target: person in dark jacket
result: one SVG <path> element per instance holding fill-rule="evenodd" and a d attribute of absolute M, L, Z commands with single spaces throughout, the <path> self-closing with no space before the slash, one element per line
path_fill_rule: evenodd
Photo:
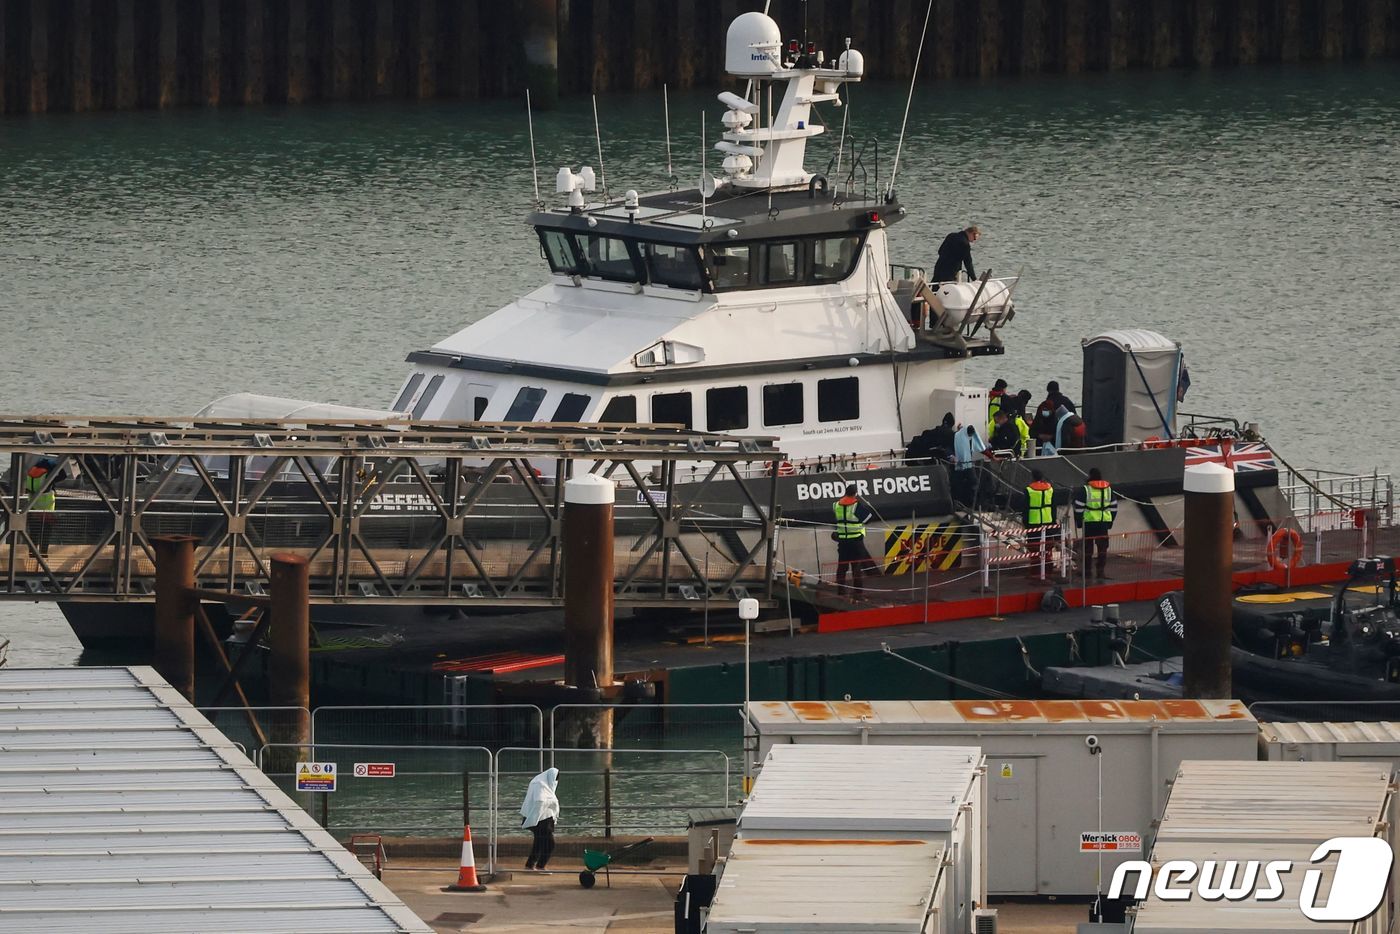
<path fill-rule="evenodd" d="M 1073 412 L 1077 412 L 1076 406 L 1067 396 L 1062 393 L 1058 382 L 1053 380 L 1048 383 L 1046 388 L 1047 396 L 1041 406 L 1049 405 L 1049 411 L 1053 413 L 1062 406 Z"/>
<path fill-rule="evenodd" d="M 969 280 L 976 278 L 971 255 L 971 244 L 976 242 L 980 237 L 980 230 L 976 225 L 948 234 L 940 246 L 933 274 L 933 282 L 941 282 L 954 281 L 960 268 L 965 269 Z"/>
<path fill-rule="evenodd" d="M 946 462 L 952 460 L 954 455 L 954 416 L 950 412 L 945 414 L 940 425 L 922 432 L 909 443 L 906 450 L 906 459 L 912 462 L 921 463 L 929 461 Z"/>
<path fill-rule="evenodd" d="M 1008 408 L 1004 408 L 997 412 L 994 418 L 995 427 L 990 439 L 989 447 L 997 456 L 1004 457 L 1018 456 L 1021 446 L 1021 438 L 1015 420 L 1013 420 L 1014 410 Z M 1018 421 L 1020 416 L 1015 416 Z"/>

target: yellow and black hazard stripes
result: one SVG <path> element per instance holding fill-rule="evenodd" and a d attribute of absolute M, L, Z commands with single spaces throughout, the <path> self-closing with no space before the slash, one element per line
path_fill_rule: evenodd
<path fill-rule="evenodd" d="M 956 522 L 897 526 L 886 530 L 883 570 L 886 575 L 902 575 L 914 572 L 947 570 L 956 566 L 963 547 L 962 528 Z"/>

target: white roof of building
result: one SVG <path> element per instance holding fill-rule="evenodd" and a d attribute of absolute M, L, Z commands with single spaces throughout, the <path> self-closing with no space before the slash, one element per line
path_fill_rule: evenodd
<path fill-rule="evenodd" d="M 1171 790 L 1150 858 L 1156 868 L 1167 860 L 1290 860 L 1296 868 L 1282 875 L 1285 893 L 1278 901 L 1208 902 L 1197 899 L 1164 901 L 1153 893 L 1139 906 L 1134 933 L 1265 931 L 1272 932 L 1351 930 L 1351 924 L 1309 921 L 1298 908 L 1305 868 L 1321 868 L 1328 879 L 1333 878 L 1337 855 L 1314 865 L 1308 862 L 1317 845 L 1335 836 L 1375 837 L 1392 807 L 1390 791 L 1391 771 L 1387 766 L 1371 763 L 1183 761 Z"/>
<path fill-rule="evenodd" d="M 709 934 L 735 934 L 745 932 L 839 931 L 866 934 L 915 934 L 924 930 L 924 920 L 932 901 L 945 844 L 932 840 L 851 838 L 839 840 L 736 839 L 724 867 L 706 929 Z"/>
<path fill-rule="evenodd" d="M 150 668 L 70 668 L 62 669 L 0 669 L 0 930 L 35 932 L 100 931 L 104 934 L 176 932 L 431 932 L 429 928 Z"/>
<path fill-rule="evenodd" d="M 1241 702 L 1229 700 L 1076 700 L 854 701 L 767 701 L 750 703 L 749 716 L 763 734 L 832 733 L 849 734 L 862 729 L 874 732 L 966 733 L 970 734 L 1030 732 L 1081 732 L 1090 727 L 1096 732 L 1136 732 L 1154 725 L 1169 732 L 1255 732 L 1257 722 Z"/>
<path fill-rule="evenodd" d="M 953 830 L 962 804 L 967 802 L 982 759 L 980 747 L 968 746 L 825 745 L 775 745 L 765 759 L 752 792 L 739 819 L 740 833 L 756 831 L 868 832 L 887 831 L 921 834 Z"/>

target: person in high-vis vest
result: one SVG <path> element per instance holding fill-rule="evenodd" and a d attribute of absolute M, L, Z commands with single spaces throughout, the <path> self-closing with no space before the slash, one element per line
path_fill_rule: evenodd
<path fill-rule="evenodd" d="M 54 462 L 47 458 L 41 458 L 27 470 L 24 479 L 24 489 L 30 500 L 29 512 L 34 518 L 33 529 L 40 555 L 47 555 L 53 517 L 50 513 L 56 511 L 56 495 L 51 484 L 46 490 L 45 485 L 54 466 Z"/>
<path fill-rule="evenodd" d="M 1042 556 L 1048 561 L 1048 550 L 1059 537 L 1059 529 L 1055 515 L 1056 499 L 1054 487 L 1045 480 L 1041 470 L 1035 469 L 1031 473 L 1032 479 L 1024 490 L 1025 502 L 1023 517 L 1032 575 L 1043 579 L 1046 570 L 1042 567 Z"/>
<path fill-rule="evenodd" d="M 865 545 L 865 523 L 870 517 L 871 511 L 857 496 L 857 484 L 851 483 L 846 487 L 844 496 L 833 504 L 836 526 L 833 534 L 837 543 L 838 559 L 836 578 L 837 589 L 841 592 L 848 591 L 845 580 L 849 569 L 853 588 L 858 591 L 863 587 L 865 570 L 871 565 L 871 559 Z"/>
<path fill-rule="evenodd" d="M 1082 532 L 1082 556 L 1084 575 L 1088 575 L 1092 556 L 1097 552 L 1093 575 L 1098 579 L 1104 579 L 1109 547 L 1108 535 L 1114 522 L 1118 506 L 1116 496 L 1110 484 L 1104 480 L 1100 470 L 1096 467 L 1090 469 L 1088 483 L 1079 489 L 1075 497 L 1074 506 L 1076 525 Z"/>

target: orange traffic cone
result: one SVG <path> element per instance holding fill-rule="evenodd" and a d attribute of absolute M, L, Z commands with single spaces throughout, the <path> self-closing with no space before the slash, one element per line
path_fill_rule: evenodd
<path fill-rule="evenodd" d="M 487 887 L 479 882 L 476 872 L 470 826 L 465 824 L 460 862 L 459 876 L 456 884 L 444 887 L 442 891 L 463 892 L 485 892 Z"/>

